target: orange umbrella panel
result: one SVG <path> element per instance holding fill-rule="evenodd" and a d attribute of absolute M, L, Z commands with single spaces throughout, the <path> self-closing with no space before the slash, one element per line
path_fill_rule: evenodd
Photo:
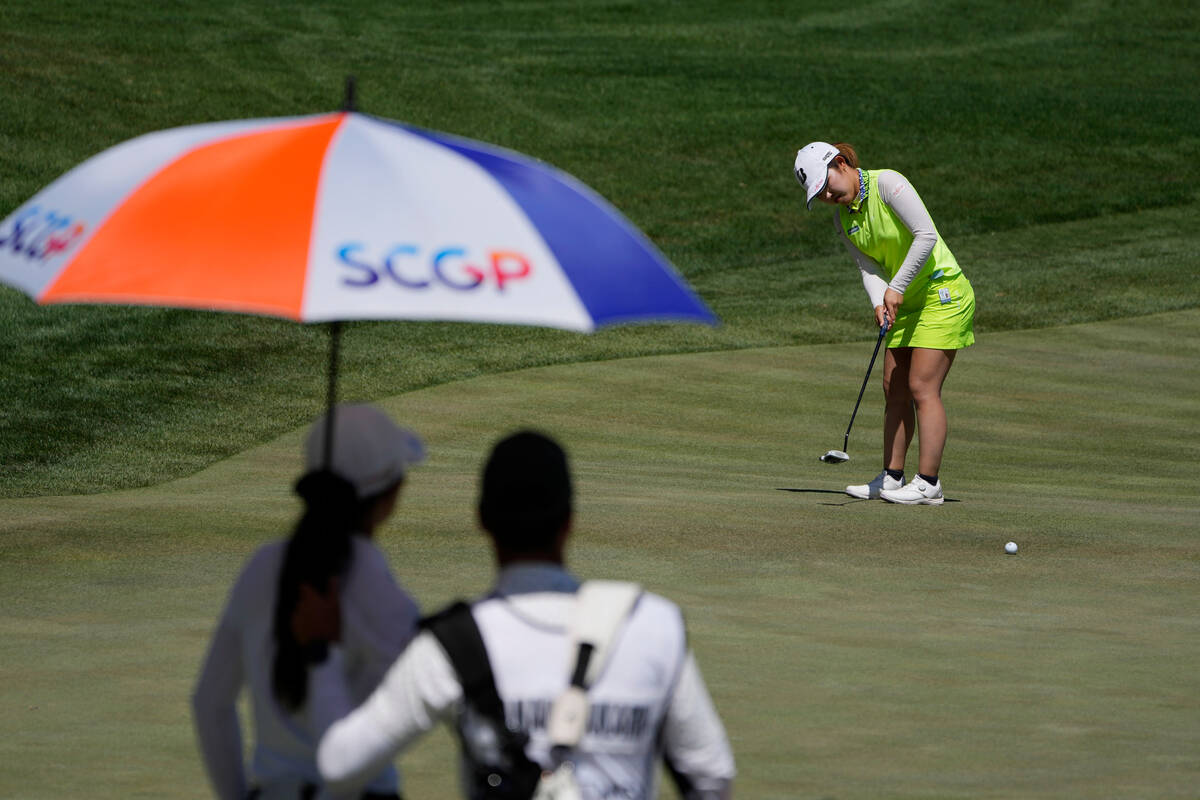
<path fill-rule="evenodd" d="M 299 319 L 315 198 L 325 151 L 344 115 L 334 114 L 282 120 L 259 120 L 191 126 L 139 137 L 102 153 L 63 176 L 13 214 L 0 229 L 0 279 L 19 287 L 41 302 L 101 302 L 174 306 L 250 312 Z"/>

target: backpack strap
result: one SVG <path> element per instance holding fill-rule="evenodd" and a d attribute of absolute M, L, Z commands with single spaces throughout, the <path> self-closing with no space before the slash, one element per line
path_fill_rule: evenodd
<path fill-rule="evenodd" d="M 576 604 L 569 622 L 570 643 L 578 656 L 572 676 L 572 683 L 585 689 L 590 688 L 603 669 L 611 653 L 611 647 L 618 631 L 628 618 L 642 593 L 642 586 L 631 582 L 604 580 L 593 580 L 582 583 L 576 597 Z"/>
<path fill-rule="evenodd" d="M 482 637 L 472 615 L 470 605 L 462 601 L 457 601 L 440 612 L 423 620 L 420 624 L 432 633 L 446 652 L 462 684 L 464 696 L 478 712 L 506 729 L 504 709 L 495 686 L 494 676 Z"/>
<path fill-rule="evenodd" d="M 617 632 L 628 618 L 642 593 L 642 588 L 636 583 L 613 581 L 587 581 L 580 586 L 568 624 L 570 646 L 575 658 L 567 689 L 554 700 L 547 722 L 547 732 L 550 738 L 552 758 L 557 762 L 563 761 L 571 750 L 578 746 L 586 729 L 588 714 L 587 691 L 602 671 L 610 655 Z"/>
<path fill-rule="evenodd" d="M 470 605 L 460 600 L 436 614 L 423 620 L 419 623 L 436 638 L 447 654 L 463 688 L 464 700 L 471 709 L 485 719 L 497 737 L 501 753 L 500 763 L 473 763 L 472 798 L 514 800 L 532 797 L 542 773 L 542 768 L 529 758 L 525 750 L 528 736 L 509 728 L 482 636 L 472 614 Z M 472 750 L 464 737 L 463 744 L 465 752 Z"/>

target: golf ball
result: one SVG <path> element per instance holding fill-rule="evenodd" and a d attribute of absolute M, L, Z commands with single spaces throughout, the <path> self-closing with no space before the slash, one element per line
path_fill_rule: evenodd
<path fill-rule="evenodd" d="M 1018 549 L 1018 545 L 1014 542 L 1010 541 L 1005 546 L 1005 551 L 1009 554 L 1013 554 L 1017 553 Z"/>

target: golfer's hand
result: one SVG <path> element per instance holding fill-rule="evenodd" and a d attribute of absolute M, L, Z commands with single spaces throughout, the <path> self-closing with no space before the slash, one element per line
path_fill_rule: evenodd
<path fill-rule="evenodd" d="M 889 288 L 885 292 L 883 305 L 889 325 L 894 324 L 898 312 L 898 308 L 904 299 L 903 294 L 893 289 Z M 881 326 L 883 321 L 880 321 Z"/>
<path fill-rule="evenodd" d="M 886 308 L 882 304 L 874 308 L 875 315 L 877 326 L 882 328 L 884 326 L 886 318 Z"/>

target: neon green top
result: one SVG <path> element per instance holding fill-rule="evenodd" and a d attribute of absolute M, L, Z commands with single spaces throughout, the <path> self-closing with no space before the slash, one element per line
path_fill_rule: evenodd
<path fill-rule="evenodd" d="M 879 186 L 879 172 L 859 169 L 860 193 L 852 205 L 838 207 L 838 217 L 842 230 L 851 243 L 880 266 L 891 286 L 904 294 L 903 310 L 912 310 L 926 304 L 925 288 L 931 277 L 954 277 L 962 272 L 952 253 L 942 240 L 915 192 L 904 178 L 895 172 L 890 178 L 899 178 L 892 198 L 885 197 Z M 923 264 L 919 262 L 921 253 L 913 251 L 914 234 L 892 205 L 902 206 L 909 218 L 919 215 L 922 222 L 921 231 L 926 236 L 931 232 L 936 239 Z"/>

